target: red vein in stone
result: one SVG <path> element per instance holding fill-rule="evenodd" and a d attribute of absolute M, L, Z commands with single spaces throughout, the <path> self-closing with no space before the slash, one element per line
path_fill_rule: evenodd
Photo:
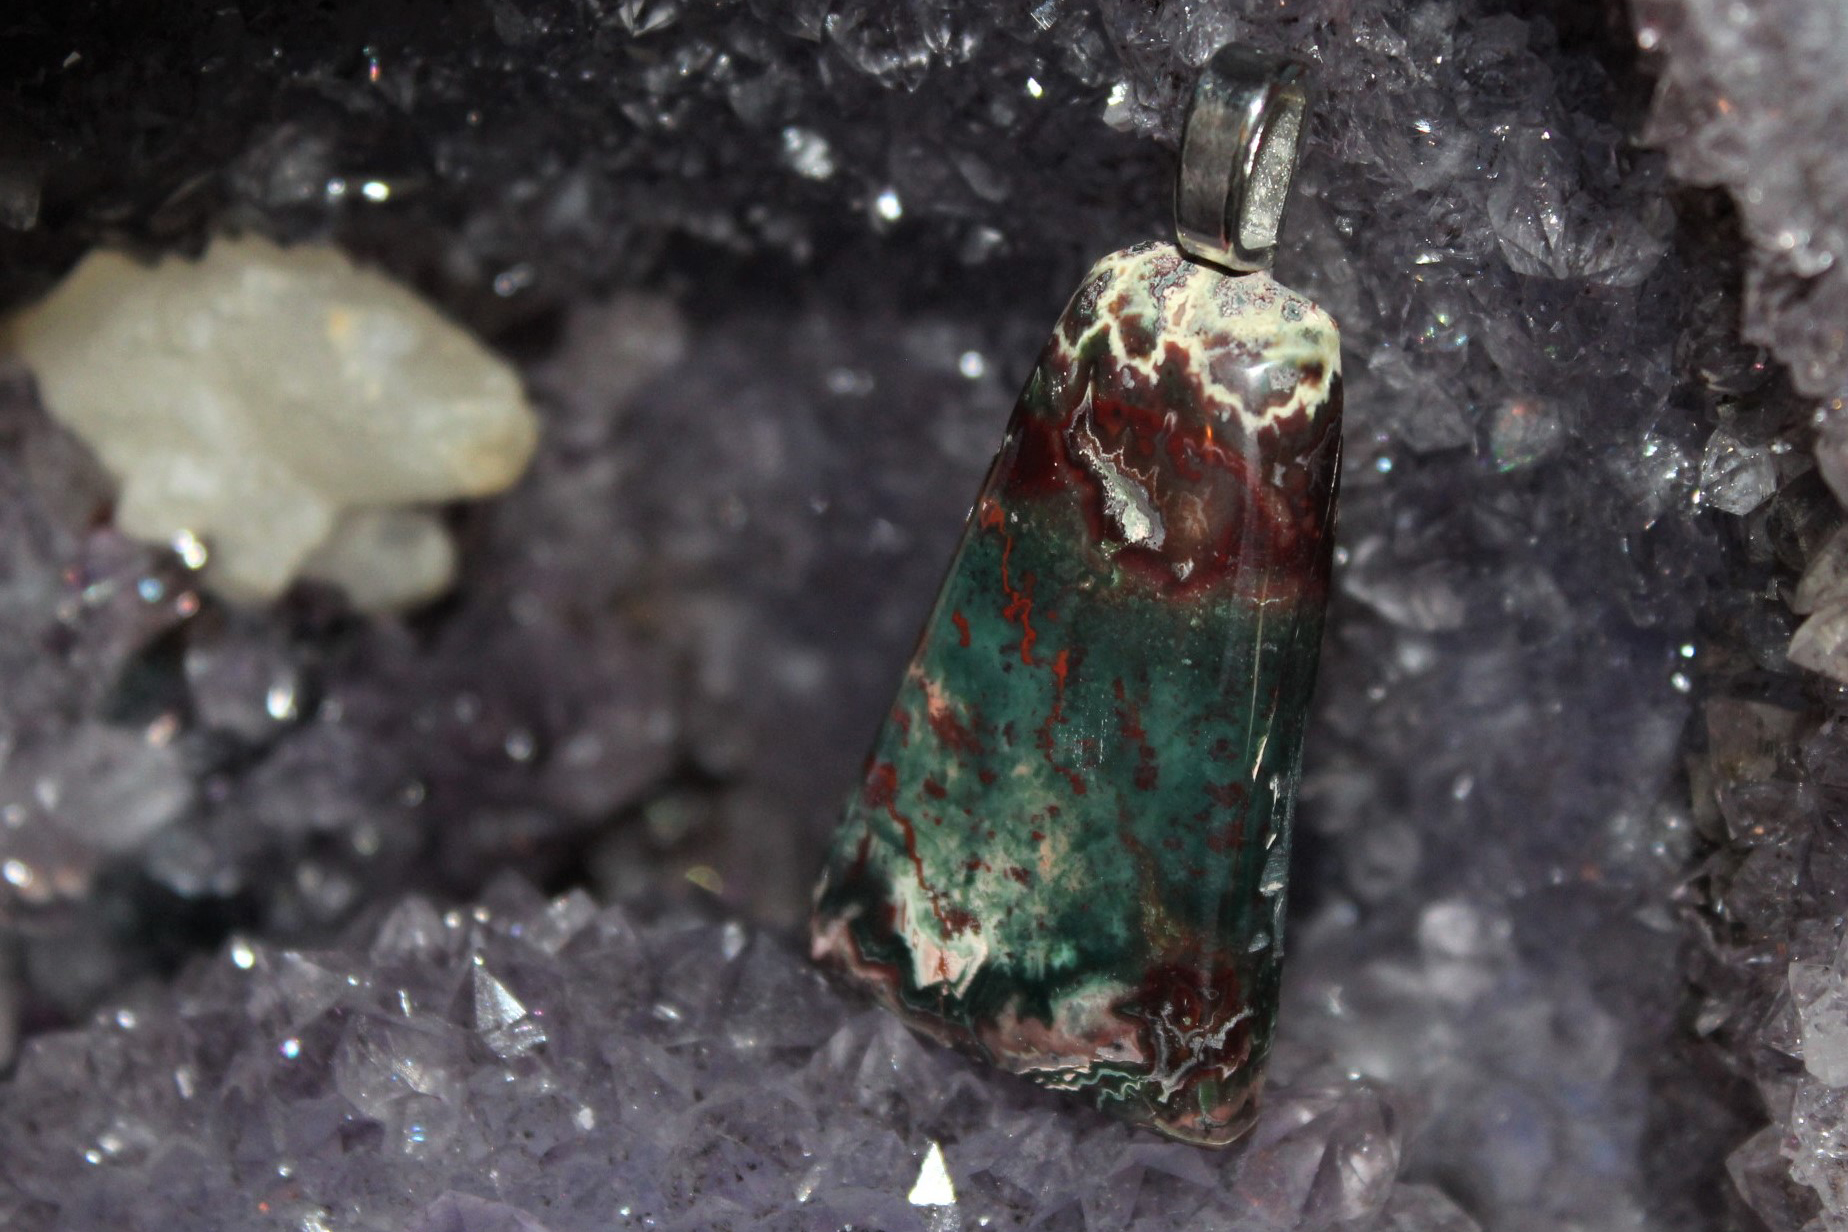
<path fill-rule="evenodd" d="M 897 768 L 890 761 L 875 764 L 867 779 L 866 794 L 869 803 L 883 807 L 891 819 L 900 827 L 907 855 L 914 867 L 918 884 L 928 897 L 945 937 L 955 936 L 972 927 L 979 927 L 973 914 L 959 908 L 947 908 L 943 905 L 941 892 L 929 885 L 919 849 L 914 824 L 896 806 L 897 784 Z"/>
<path fill-rule="evenodd" d="M 1003 545 L 1000 573 L 1001 586 L 1009 601 L 1001 613 L 1008 622 L 1019 624 L 1023 631 L 1020 647 L 1021 661 L 1028 666 L 1037 666 L 1032 656 L 1032 648 L 1037 636 L 1031 625 L 1033 575 L 1028 574 L 1023 577 L 1021 589 L 1016 590 L 1010 578 L 1010 564 L 1013 539 L 1003 528 L 1006 517 L 998 503 L 991 499 L 984 501 L 978 524 L 985 529 L 995 529 L 1000 533 Z"/>
<path fill-rule="evenodd" d="M 1158 768 L 1156 750 L 1149 744 L 1146 732 L 1140 722 L 1139 707 L 1129 701 L 1124 683 L 1120 677 L 1114 681 L 1114 692 L 1119 705 L 1118 713 L 1123 725 L 1123 736 L 1136 743 L 1138 750 L 1138 762 L 1133 781 L 1138 789 L 1146 791 L 1155 789 L 1158 779 Z"/>
<path fill-rule="evenodd" d="M 1084 796 L 1087 790 L 1083 777 L 1077 772 L 1058 763 L 1053 757 L 1054 745 L 1052 726 L 1066 722 L 1063 712 L 1063 704 L 1070 667 L 1069 648 L 1061 648 L 1051 665 L 1055 688 L 1053 704 L 1037 735 L 1037 742 L 1048 764 L 1067 780 L 1075 795 Z"/>

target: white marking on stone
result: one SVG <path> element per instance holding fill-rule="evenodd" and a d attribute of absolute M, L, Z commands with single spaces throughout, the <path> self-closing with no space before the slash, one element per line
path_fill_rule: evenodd
<path fill-rule="evenodd" d="M 1248 435 L 1302 412 L 1312 418 L 1326 406 L 1329 390 L 1340 371 L 1339 333 L 1332 319 L 1311 301 L 1259 272 L 1232 277 L 1183 259 L 1172 245 L 1159 244 L 1123 250 L 1104 257 L 1093 268 L 1078 294 L 1079 303 L 1100 305 L 1097 318 L 1075 344 L 1056 337 L 1068 363 L 1101 335 L 1109 350 L 1111 363 L 1152 383 L 1159 379 L 1167 345 L 1179 345 L 1191 351 L 1192 367 L 1202 384 L 1206 412 L 1228 421 L 1235 415 Z M 1251 349 L 1253 355 L 1237 365 L 1242 372 L 1262 369 L 1291 374 L 1319 365 L 1325 377 L 1318 385 L 1299 381 L 1280 404 L 1255 408 L 1245 406 L 1242 392 L 1226 386 L 1215 374 L 1213 360 L 1230 352 L 1211 348 L 1208 337 L 1225 335 L 1235 321 L 1239 336 L 1226 340 Z M 1130 355 L 1117 322 L 1136 316 L 1165 344 L 1146 355 Z M 1117 312 L 1102 311 L 1102 302 L 1119 293 L 1129 301 Z M 1175 267 L 1163 274 L 1155 268 L 1164 263 Z"/>
<path fill-rule="evenodd" d="M 1137 474 L 1128 463 L 1123 450 L 1108 452 L 1096 435 L 1092 414 L 1091 392 L 1088 387 L 1074 415 L 1070 443 L 1073 451 L 1101 485 L 1106 516 L 1116 524 L 1122 537 L 1130 545 L 1159 550 L 1165 540 L 1165 528 L 1151 491 L 1152 478 Z"/>
<path fill-rule="evenodd" d="M 964 995 L 990 954 L 986 936 L 976 928 L 966 928 L 947 936 L 943 925 L 936 915 L 937 905 L 929 889 L 912 878 L 898 881 L 893 888 L 899 907 L 898 927 L 911 957 L 913 985 L 920 988 L 944 985 L 955 996 Z"/>

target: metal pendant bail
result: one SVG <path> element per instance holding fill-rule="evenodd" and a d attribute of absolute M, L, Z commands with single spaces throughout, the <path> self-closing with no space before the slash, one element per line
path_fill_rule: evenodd
<path fill-rule="evenodd" d="M 1237 45 L 1228 45 L 1218 50 L 1201 71 L 1184 124 L 1175 194 L 1175 225 L 1179 247 L 1192 257 L 1241 273 L 1265 269 L 1272 263 L 1281 219 L 1301 150 L 1309 104 L 1307 67 L 1299 62 L 1263 54 Z"/>

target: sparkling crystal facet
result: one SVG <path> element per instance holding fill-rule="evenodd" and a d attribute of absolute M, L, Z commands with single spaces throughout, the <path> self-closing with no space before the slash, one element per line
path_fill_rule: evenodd
<path fill-rule="evenodd" d="M 1310 302 L 1260 274 L 1231 277 L 1185 259 L 1168 244 L 1143 244 L 1103 259 L 1079 288 L 1027 385 L 839 833 L 816 902 L 813 954 L 848 971 L 914 1025 L 1053 1088 L 1088 1091 L 1107 1109 L 1191 1141 L 1227 1143 L 1250 1123 L 1275 1013 L 1290 829 L 1306 703 L 1313 681 L 1326 598 L 1340 438 L 1339 347 L 1334 323 Z"/>

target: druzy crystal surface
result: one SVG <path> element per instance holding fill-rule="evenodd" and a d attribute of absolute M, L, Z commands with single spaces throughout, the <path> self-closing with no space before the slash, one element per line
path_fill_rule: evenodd
<path fill-rule="evenodd" d="M 1080 284 L 1024 390 L 835 842 L 812 921 L 814 956 L 840 966 L 915 1025 L 1053 1089 L 1084 1092 L 1106 1109 L 1187 1140 L 1223 1146 L 1251 1127 L 1276 1015 L 1292 813 L 1326 601 L 1341 441 L 1338 331 L 1324 312 L 1262 273 L 1231 277 L 1153 242 L 1103 258 Z"/>
<path fill-rule="evenodd" d="M 109 1227 L 288 1228 L 349 1226 L 451 1232 L 869 1228 L 917 1232 L 1054 1222 L 1072 1228 L 1337 1228 L 1384 1216 L 1427 1231 L 1436 1216 L 1469 1225 L 1435 1190 L 1393 1184 L 1402 1110 L 1378 1085 L 1294 1053 L 1279 1058 L 1290 1081 L 1247 1151 L 1232 1161 L 1143 1135 L 922 1042 L 886 1014 L 843 1001 L 790 945 L 747 927 L 680 917 L 646 925 L 575 893 L 550 901 L 510 880 L 468 909 L 446 912 L 413 897 L 333 946 L 296 951 L 237 936 L 170 990 L 114 1008 L 88 1031 L 44 1037 L 26 1045 L 0 1121 L 0 1222 L 12 1232 Z"/>
<path fill-rule="evenodd" d="M 195 1179 L 242 1157 L 228 1139 L 183 1133 L 185 1107 L 156 1101 L 138 1123 L 189 1148 L 118 1184 L 103 1139 L 126 1088 L 88 1050 L 118 1048 L 163 1100 L 185 1076 L 155 1035 L 121 1035 L 116 1002 L 231 1027 L 242 991 L 200 976 L 236 930 L 269 951 L 326 946 L 340 922 L 416 888 L 464 904 L 506 866 L 632 904 L 707 894 L 774 927 L 797 927 L 825 844 L 1046 325 L 1097 256 L 1167 232 L 1176 113 L 1197 65 L 1228 37 L 1310 60 L 1320 90 L 1277 272 L 1342 322 L 1348 412 L 1341 530 L 1292 860 L 1290 950 L 1267 1107 L 1248 1142 L 1211 1164 L 1237 1217 L 1135 1189 L 1126 1174 L 1200 1176 L 1193 1151 L 1122 1131 L 1069 1151 L 1078 1106 L 1040 1098 L 986 1137 L 936 1138 L 959 1198 L 971 1142 L 992 1157 L 1021 1222 L 1091 1228 L 1673 1229 L 1841 1221 L 1840 1097 L 1828 1058 L 1838 961 L 1841 696 L 1793 658 L 1848 671 L 1836 500 L 1844 453 L 1829 357 L 1841 260 L 1817 275 L 1845 174 L 1831 0 L 1614 6 L 1465 0 L 1241 3 L 483 0 L 131 6 L 80 1 L 9 9 L 0 108 L 0 294 L 9 310 L 51 285 L 95 243 L 188 254 L 227 230 L 336 243 L 427 296 L 520 368 L 542 422 L 531 470 L 504 498 L 447 514 L 461 569 L 450 598 L 402 620 L 367 620 L 310 586 L 257 613 L 225 610 L 178 554 L 128 542 L 111 523 L 108 475 L 42 416 L 25 375 L 8 369 L 0 417 L 0 1054 L 45 1051 L 0 1086 L 0 1119 L 25 1132 L 28 1090 L 57 1083 L 55 1122 L 95 1135 L 1 1158 L 37 1194 L 112 1193 L 119 1227 L 143 1207 L 249 1227 L 248 1200 Z M 451 1228 L 580 1226 L 469 1171 L 412 1218 L 394 1195 L 408 1168 L 355 1169 L 333 1186 L 356 1222 Z M 861 1195 L 939 1197 L 882 1057 L 819 1082 L 808 1108 L 854 1106 L 905 1144 L 907 1166 L 869 1175 Z M 692 1103 L 629 1123 L 658 1156 L 598 1158 L 597 1227 L 667 1159 L 718 1158 L 788 1110 L 740 1098 L 755 1120 L 724 1137 L 674 1137 Z M 1310 1049 L 1384 1101 L 1360 1114 L 1282 1054 Z M 930 1049 L 951 1101 L 999 1099 L 1004 1082 Z M 438 1107 L 500 1151 L 520 1136 L 437 1084 Z M 690 936 L 663 931 L 663 970 L 685 987 L 714 961 Z M 856 1173 L 847 1134 L 790 1163 L 785 1213 L 818 1163 Z M 369 1095 L 337 1112 L 349 1157 L 390 1115 Z M 756 1011 L 726 1002 L 687 1049 L 725 1048 Z M 623 1065 L 649 1063 L 595 1006 L 575 1018 Z M 729 1202 L 774 1166 L 701 1172 L 700 1192 Z M 563 1194 L 567 1152 L 533 1165 L 539 1189 Z M 95 1206 L 32 1218 L 89 1232 Z M 1822 619 L 1794 652 L 1792 600 Z M 1311 1177 L 1331 1187 L 1295 1205 L 1277 1190 Z M 274 1087 L 243 1096 L 288 1121 Z M 489 965 L 522 1005 L 547 1002 Z M 378 1056 L 415 1066 L 417 1037 Z"/>

